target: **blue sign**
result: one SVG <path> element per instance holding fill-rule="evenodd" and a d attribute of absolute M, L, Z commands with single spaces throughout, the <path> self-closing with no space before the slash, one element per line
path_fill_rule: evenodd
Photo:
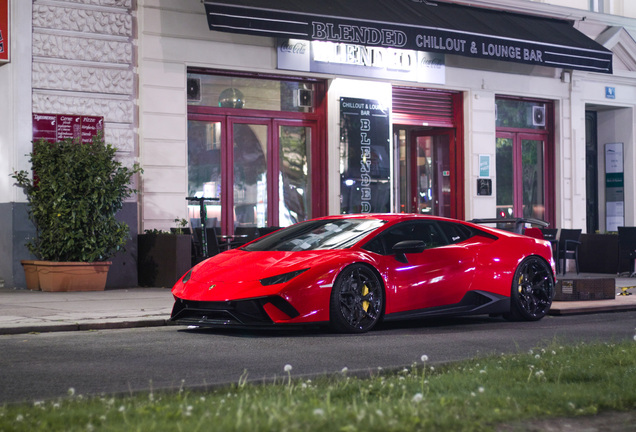
<path fill-rule="evenodd" d="M 616 94 L 615 87 L 605 87 L 605 97 L 608 99 L 614 99 L 616 98 Z"/>

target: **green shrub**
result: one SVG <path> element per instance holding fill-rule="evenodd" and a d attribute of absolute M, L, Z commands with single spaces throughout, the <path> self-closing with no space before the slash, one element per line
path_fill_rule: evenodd
<path fill-rule="evenodd" d="M 115 219 L 115 215 L 123 206 L 124 199 L 138 192 L 130 187 L 131 177 L 142 170 L 137 163 L 131 168 L 125 167 L 115 159 L 116 149 L 99 137 L 95 137 L 92 144 L 78 144 L 70 140 L 51 143 L 44 141 L 34 142 L 33 152 L 29 154 L 33 172 L 33 179 L 27 171 L 16 171 L 11 175 L 26 193 L 29 205 L 29 216 L 36 226 L 36 237 L 27 241 L 27 247 L 38 259 L 52 261 L 94 262 L 106 260 L 123 247 L 130 235 L 128 225 Z"/>

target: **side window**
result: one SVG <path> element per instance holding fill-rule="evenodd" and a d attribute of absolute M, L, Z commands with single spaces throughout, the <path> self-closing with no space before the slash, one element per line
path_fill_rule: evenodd
<path fill-rule="evenodd" d="M 457 223 L 447 222 L 440 222 L 440 227 L 443 232 L 448 240 L 449 243 L 453 244 L 461 242 L 473 236 L 473 232 L 469 228 Z"/>
<path fill-rule="evenodd" d="M 384 255 L 392 254 L 392 247 L 399 242 L 406 240 L 421 240 L 425 242 L 428 248 L 432 248 L 442 246 L 448 243 L 436 223 L 432 221 L 417 221 L 415 222 L 407 222 L 401 223 L 393 227 L 382 233 L 365 245 L 364 249 Z"/>

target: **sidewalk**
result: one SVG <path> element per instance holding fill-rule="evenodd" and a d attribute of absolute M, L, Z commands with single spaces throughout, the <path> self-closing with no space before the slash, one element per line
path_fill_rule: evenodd
<path fill-rule="evenodd" d="M 169 288 L 132 288 L 87 292 L 48 292 L 4 289 L 0 291 L 0 334 L 19 334 L 33 332 L 44 332 L 107 329 L 159 326 L 167 326 L 174 300 Z"/>
<path fill-rule="evenodd" d="M 167 326 L 173 304 L 173 298 L 169 288 L 132 288 L 130 289 L 116 289 L 97 292 L 68 292 L 54 293 L 37 291 L 4 289 L 0 290 L 0 335 L 41 332 L 90 330 L 161 326 Z M 635 287 L 628 289 L 634 295 L 618 296 L 612 300 L 566 301 L 554 302 L 549 314 L 559 316 L 571 314 L 611 312 L 629 310 L 636 310 L 636 278 L 616 278 L 616 292 L 620 293 L 622 287 Z M 608 275 L 581 275 L 577 277 L 603 277 L 607 279 Z M 566 278 L 578 276 L 567 274 Z"/>

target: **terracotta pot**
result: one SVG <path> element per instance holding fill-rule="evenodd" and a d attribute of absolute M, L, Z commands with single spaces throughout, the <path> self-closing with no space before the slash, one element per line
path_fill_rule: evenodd
<path fill-rule="evenodd" d="M 40 290 L 40 286 L 39 279 L 37 272 L 37 263 L 41 261 L 31 260 L 22 260 L 21 263 L 24 269 L 27 289 L 32 290 Z"/>
<path fill-rule="evenodd" d="M 106 285 L 106 281 L 111 262 L 97 262 L 93 263 L 75 262 L 61 262 L 37 261 L 37 272 L 41 290 L 44 291 L 103 291 Z"/>

